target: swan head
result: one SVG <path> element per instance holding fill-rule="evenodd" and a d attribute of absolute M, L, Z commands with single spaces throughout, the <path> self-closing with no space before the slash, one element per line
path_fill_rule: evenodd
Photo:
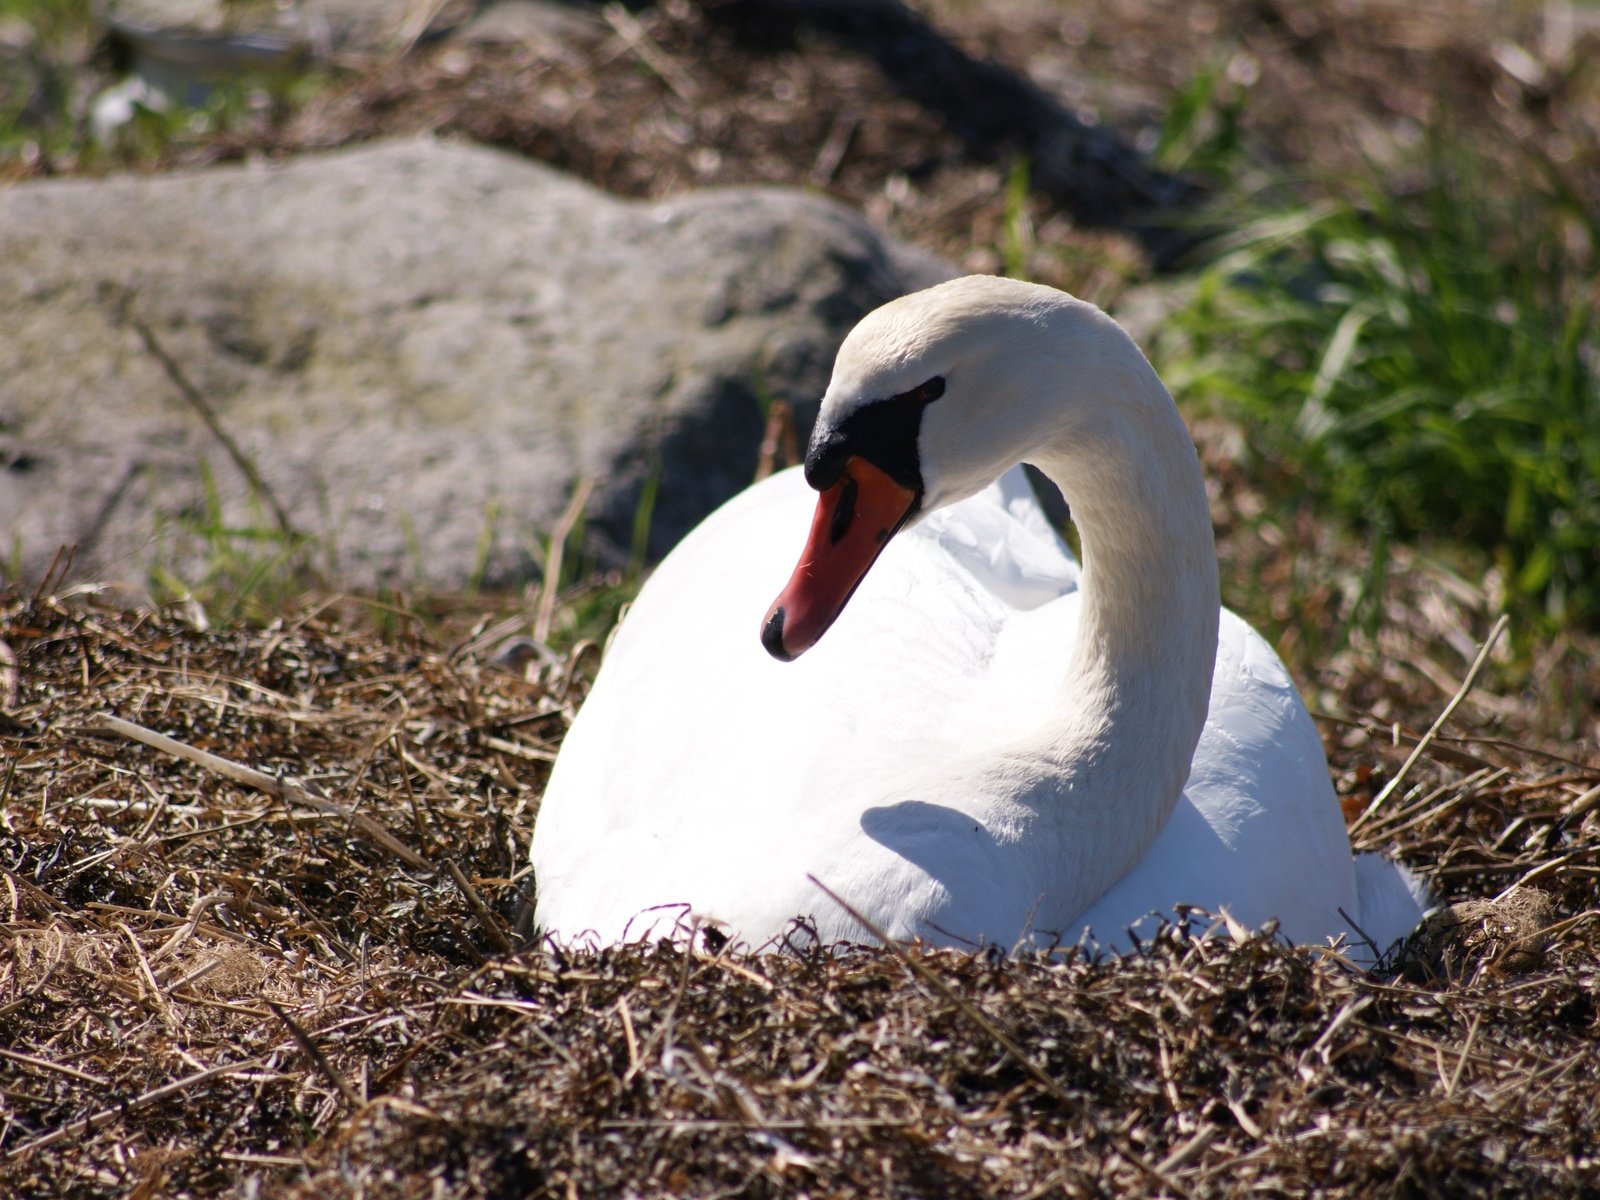
<path fill-rule="evenodd" d="M 1064 395 L 1051 360 L 1071 361 L 1077 375 L 1094 370 L 1110 330 L 1132 350 L 1126 334 L 1098 309 L 1050 287 L 973 275 L 897 299 L 867 315 L 841 345 L 806 455 L 805 479 L 820 494 L 808 541 L 792 577 L 769 610 L 762 626 L 762 643 L 775 658 L 791 661 L 821 638 L 894 535 L 927 513 L 975 494 L 1042 444 L 1070 434 L 1077 407 Z"/>

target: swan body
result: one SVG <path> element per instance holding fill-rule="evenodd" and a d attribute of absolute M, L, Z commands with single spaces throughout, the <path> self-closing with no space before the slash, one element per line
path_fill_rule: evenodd
<path fill-rule="evenodd" d="M 800 927 L 825 943 L 885 936 L 955 946 L 1128 942 L 1128 932 L 1180 905 L 1197 905 L 1255 928 L 1273 919 L 1297 943 L 1355 935 L 1344 914 L 1382 949 L 1415 925 L 1426 897 L 1408 872 L 1372 854 L 1353 859 L 1317 733 L 1282 663 L 1261 637 L 1221 605 L 1206 495 L 1193 445 L 1165 389 L 1125 332 L 1096 308 L 1046 287 L 972 276 L 891 303 L 863 320 L 842 346 L 803 470 L 759 482 L 709 517 L 658 567 L 625 620 L 560 753 L 535 826 L 536 924 L 560 942 L 601 944 L 658 936 L 699 921 L 755 946 L 792 938 Z M 1085 549 L 1082 567 L 1047 522 L 1017 464 L 1026 459 L 1045 471 L 1067 496 Z M 800 561 L 775 604 L 767 604 L 803 544 Z"/>

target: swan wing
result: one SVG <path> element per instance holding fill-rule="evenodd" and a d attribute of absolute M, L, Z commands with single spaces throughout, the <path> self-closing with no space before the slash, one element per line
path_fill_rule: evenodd
<path fill-rule="evenodd" d="M 542 803 L 532 847 L 540 926 L 572 939 L 590 930 L 600 942 L 648 934 L 658 919 L 638 915 L 661 904 L 659 921 L 673 922 L 685 911 L 708 913 L 751 933 L 813 910 L 820 898 L 805 876 L 835 861 L 840 838 L 859 837 L 861 797 L 912 767 L 1005 739 L 1038 719 L 1054 673 L 1039 671 L 1039 639 L 1058 645 L 1076 624 L 1059 606 L 1075 603 L 1079 567 L 1042 515 L 1019 468 L 977 496 L 931 514 L 892 542 L 825 639 L 795 663 L 777 663 L 759 645 L 759 618 L 793 566 L 794 548 L 804 542 L 816 498 L 797 469 L 781 473 L 737 496 L 694 531 L 651 576 L 618 633 L 594 687 L 569 733 Z"/>
<path fill-rule="evenodd" d="M 1210 708 L 1186 787 L 1175 812 L 1145 857 L 1084 916 L 1083 923 L 1103 945 L 1125 946 L 1127 929 L 1147 933 L 1155 926 L 1151 914 L 1170 915 L 1174 904 L 1196 905 L 1218 915 L 1225 912 L 1250 929 L 1276 918 L 1284 935 L 1296 944 L 1316 944 L 1343 935 L 1361 958 L 1358 927 L 1383 950 L 1414 927 L 1425 903 L 1421 885 L 1403 868 L 1370 854 L 1354 859 L 1318 733 L 1285 666 L 1267 642 L 1235 613 L 1223 610 Z"/>
<path fill-rule="evenodd" d="M 1043 515 L 1019 469 L 977 496 L 933 514 L 892 542 L 826 638 L 795 663 L 777 663 L 759 646 L 758 622 L 808 529 L 814 496 L 796 470 L 777 475 L 728 502 L 672 553 L 640 593 L 564 746 L 539 813 L 533 845 L 540 926 L 572 941 L 590 932 L 599 943 L 664 932 L 690 914 L 723 920 L 756 941 L 780 934 L 791 919 L 833 907 L 806 878 L 812 873 L 869 907 L 886 876 L 925 890 L 939 888 L 937 869 L 884 872 L 881 849 L 863 842 L 864 805 L 914 771 L 1010 742 L 1049 708 L 1077 631 L 1079 568 Z M 1147 931 L 1178 904 L 1196 905 L 1255 927 L 1275 918 L 1296 943 L 1354 934 L 1341 911 L 1384 947 L 1420 918 L 1424 893 L 1405 870 L 1371 855 L 1353 860 L 1317 732 L 1279 656 L 1242 619 L 1224 609 L 1209 712 L 1184 794 L 1150 850 L 1069 928 L 1033 930 L 1036 937 L 1072 942 L 1088 930 L 1104 946 L 1127 947 L 1129 929 Z M 940 794 L 941 819 L 957 821 L 971 798 Z"/>

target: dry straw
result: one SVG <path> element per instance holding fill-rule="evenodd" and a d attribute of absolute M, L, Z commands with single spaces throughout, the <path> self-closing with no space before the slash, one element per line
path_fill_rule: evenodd
<path fill-rule="evenodd" d="M 129 612 L 41 595 L 0 600 L 4 706 L 0 720 L 0 1194 L 22 1196 L 496 1197 L 801 1195 L 995 1197 L 1282 1194 L 1557 1195 L 1599 1186 L 1600 919 L 1600 772 L 1453 736 L 1445 756 L 1425 746 L 1398 790 L 1362 829 L 1429 873 L 1448 898 L 1494 898 L 1521 880 L 1537 883 L 1483 908 L 1452 908 L 1400 972 L 1359 975 L 1335 949 L 1293 949 L 1263 935 L 1204 936 L 1214 922 L 1195 914 L 1124 960 L 1074 953 L 1020 959 L 904 948 L 795 956 L 662 944 L 583 954 L 512 945 L 510 919 L 528 882 L 521 862 L 546 770 L 584 687 L 550 654 L 537 679 L 492 668 L 492 645 L 450 654 L 411 632 L 381 638 L 327 603 L 263 629 L 197 629 L 173 612 Z M 1399 750 L 1372 740 L 1335 754 L 1341 777 Z"/>

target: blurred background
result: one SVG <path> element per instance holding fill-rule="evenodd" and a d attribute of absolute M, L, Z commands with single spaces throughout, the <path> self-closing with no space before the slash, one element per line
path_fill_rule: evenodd
<path fill-rule="evenodd" d="M 0 183 L 148 173 L 296 154 L 429 131 L 525 154 L 622 197 L 657 199 L 720 185 L 777 184 L 830 196 L 959 269 L 1021 276 L 1063 287 L 1112 310 L 1144 343 L 1194 428 L 1212 481 L 1227 601 L 1267 627 L 1287 655 L 1339 689 L 1338 656 L 1352 647 L 1397 689 L 1449 688 L 1495 613 L 1513 613 L 1513 635 L 1500 654 L 1517 704 L 1533 704 L 1558 738 L 1591 738 L 1600 695 L 1591 649 L 1600 626 L 1600 322 L 1595 278 L 1600 212 L 1600 3 L 1472 0 L 1086 0 L 857 0 L 611 3 L 324 0 L 0 0 Z M 574 549 L 558 585 L 586 589 L 603 563 Z M 625 594 L 644 562 L 632 563 L 608 581 Z M 1380 714 L 1382 685 L 1358 688 Z"/>

